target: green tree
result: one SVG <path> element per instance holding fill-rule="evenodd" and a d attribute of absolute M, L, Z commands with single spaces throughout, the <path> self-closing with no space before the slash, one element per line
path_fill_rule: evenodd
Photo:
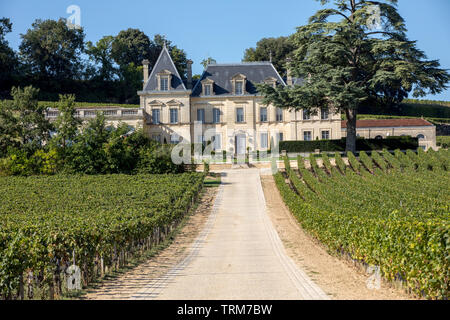
<path fill-rule="evenodd" d="M 427 60 L 425 53 L 416 48 L 416 42 L 407 40 L 405 22 L 396 9 L 397 0 L 380 1 L 352 0 L 334 0 L 334 7 L 321 10 L 311 17 L 308 25 L 297 28 L 297 32 L 292 37 L 295 49 L 291 65 L 294 76 L 307 78 L 307 85 L 299 86 L 273 88 L 267 85 L 257 85 L 264 98 L 264 103 L 271 103 L 278 107 L 301 109 L 309 109 L 317 112 L 318 108 L 328 108 L 336 112 L 343 112 L 348 120 L 346 146 L 346 151 L 356 151 L 356 120 L 359 109 L 372 100 L 382 101 L 387 95 L 386 90 L 402 90 L 418 98 L 429 93 L 436 94 L 446 89 L 450 77 L 447 71 L 439 68 L 440 64 L 437 60 Z M 378 29 L 373 28 L 374 20 L 381 22 Z M 323 5 L 329 3 L 329 0 L 320 0 Z"/>
<path fill-rule="evenodd" d="M 32 28 L 25 33 L 21 35 L 22 41 L 19 47 L 21 59 L 29 68 L 29 72 L 38 78 L 73 79 L 81 77 L 82 70 L 81 55 L 84 51 L 84 31 L 81 29 L 68 29 L 65 19 L 53 20 L 43 20 L 38 19 L 32 24 Z"/>
<path fill-rule="evenodd" d="M 166 39 L 166 37 L 159 34 L 156 34 L 153 39 L 152 56 L 151 54 L 150 64 L 153 66 L 156 62 L 165 44 L 179 73 L 182 79 L 186 79 L 187 71 L 187 56 L 185 50 L 179 49 L 176 45 L 172 45 L 172 42 Z"/>
<path fill-rule="evenodd" d="M 99 67 L 96 71 L 96 76 L 94 77 L 102 81 L 112 81 L 115 77 L 117 73 L 117 69 L 114 65 L 114 61 L 112 57 L 112 47 L 114 40 L 114 36 L 106 36 L 97 41 L 95 45 L 89 40 L 86 44 L 86 52 L 89 56 L 90 60 L 94 62 Z"/>
<path fill-rule="evenodd" d="M 37 96 L 40 90 L 29 86 L 24 89 L 13 87 L 11 93 L 13 100 L 9 102 L 4 101 L 1 105 L 0 110 L 0 132 L 5 132 L 9 135 L 6 139 L 12 142 L 29 153 L 32 153 L 41 147 L 49 138 L 49 134 L 51 127 L 50 123 L 45 117 L 46 107 L 38 104 Z"/>
<path fill-rule="evenodd" d="M 15 52 L 9 47 L 9 43 L 5 38 L 6 34 L 12 32 L 12 24 L 9 19 L 3 17 L 0 21 L 0 88 L 4 86 L 4 81 L 11 79 L 17 68 L 18 61 Z"/>
<path fill-rule="evenodd" d="M 207 58 L 203 60 L 202 60 L 201 64 L 204 68 L 205 70 L 207 66 L 209 64 L 214 64 L 218 62 L 214 59 L 215 58 L 209 57 Z"/>
<path fill-rule="evenodd" d="M 77 133 L 78 129 L 81 124 L 81 119 L 77 118 L 76 116 L 75 99 L 75 95 L 60 95 L 58 105 L 59 114 L 54 124 L 57 134 L 56 140 L 58 141 L 63 150 L 65 150 L 67 142 L 75 137 Z"/>
<path fill-rule="evenodd" d="M 82 132 L 74 138 L 74 143 L 68 148 L 64 166 L 71 172 L 78 172 L 88 174 L 107 173 L 107 155 L 103 147 L 103 145 L 107 143 L 109 138 L 109 132 L 106 127 L 106 120 L 103 114 L 97 112 L 96 116 L 92 119 L 82 128 Z"/>
<path fill-rule="evenodd" d="M 277 70 L 283 75 L 286 73 L 286 60 L 293 51 L 294 50 L 294 46 L 291 41 L 288 37 L 280 37 L 276 38 L 264 38 L 257 42 L 256 48 L 249 48 L 245 50 L 244 57 L 244 61 L 252 62 L 263 61 L 268 61 L 272 60 L 272 62 Z"/>
<path fill-rule="evenodd" d="M 120 31 L 118 35 L 114 39 L 111 45 L 111 55 L 116 63 L 120 66 L 124 66 L 128 65 L 132 63 L 136 66 L 139 66 L 144 59 L 150 59 L 153 45 L 151 41 L 147 35 L 143 32 L 137 29 L 128 28 L 130 29 Z"/>

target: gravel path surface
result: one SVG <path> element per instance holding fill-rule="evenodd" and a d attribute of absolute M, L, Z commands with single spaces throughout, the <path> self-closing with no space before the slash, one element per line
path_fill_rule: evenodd
<path fill-rule="evenodd" d="M 287 255 L 282 243 L 266 211 L 266 205 L 258 169 L 245 169 L 243 170 L 231 170 L 223 172 L 222 183 L 211 214 L 202 231 L 191 247 L 188 255 L 161 277 L 136 291 L 131 299 L 188 299 L 193 300 L 216 299 L 265 299 L 269 300 L 284 299 L 330 299 Z"/>

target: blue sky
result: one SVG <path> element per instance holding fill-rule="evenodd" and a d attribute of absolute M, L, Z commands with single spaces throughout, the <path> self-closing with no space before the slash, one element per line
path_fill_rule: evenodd
<path fill-rule="evenodd" d="M 128 28 L 139 28 L 151 37 L 157 33 L 163 34 L 175 44 L 186 51 L 189 58 L 194 61 L 193 73 L 201 73 L 203 68 L 200 63 L 204 58 L 211 56 L 221 63 L 241 61 L 245 49 L 256 45 L 257 41 L 264 37 L 274 37 L 292 34 L 296 27 L 307 23 L 307 19 L 321 7 L 319 2 L 312 0 L 194 0 L 190 1 L 184 0 L 159 1 L 153 0 L 108 1 L 104 0 L 41 0 L 37 1 L 25 0 L 0 0 L 0 16 L 9 17 L 13 23 L 13 32 L 6 37 L 13 48 L 17 49 L 21 41 L 20 34 L 25 33 L 35 19 L 55 19 L 70 16 L 65 12 L 69 5 L 78 5 L 81 9 L 81 25 L 85 28 L 86 39 L 95 42 L 105 35 L 115 35 L 121 30 Z M 426 52 L 430 59 L 439 59 L 443 68 L 450 69 L 450 20 L 448 16 L 450 9 L 450 0 L 399 0 L 399 11 L 406 21 L 409 38 L 418 41 L 418 47 Z M 426 97 L 430 99 L 450 101 L 450 89 L 439 95 Z"/>

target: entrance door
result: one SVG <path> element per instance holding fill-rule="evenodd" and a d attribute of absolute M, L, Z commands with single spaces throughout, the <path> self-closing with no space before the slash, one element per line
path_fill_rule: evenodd
<path fill-rule="evenodd" d="M 237 134 L 235 138 L 235 147 L 236 153 L 238 156 L 241 155 L 245 156 L 246 152 L 246 138 L 245 134 Z"/>

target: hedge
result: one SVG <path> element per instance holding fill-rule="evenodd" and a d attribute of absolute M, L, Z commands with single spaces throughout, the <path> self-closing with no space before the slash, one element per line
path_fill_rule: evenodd
<path fill-rule="evenodd" d="M 382 150 L 384 149 L 393 150 L 397 149 L 406 150 L 410 149 L 415 150 L 419 147 L 418 139 L 407 136 L 403 136 L 401 137 L 389 137 L 385 139 L 357 139 L 356 146 L 357 151 L 363 151 Z M 324 151 L 345 151 L 346 143 L 346 137 L 339 140 L 327 140 L 305 141 L 280 141 L 280 150 L 284 150 L 288 152 L 313 152 L 317 149 Z"/>

